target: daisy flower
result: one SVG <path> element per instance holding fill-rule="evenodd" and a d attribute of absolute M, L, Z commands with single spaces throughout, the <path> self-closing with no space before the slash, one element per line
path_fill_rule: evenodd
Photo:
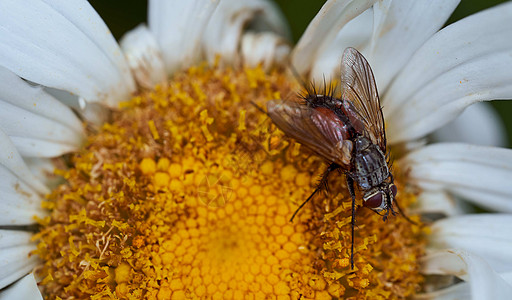
<path fill-rule="evenodd" d="M 99 16 L 86 1 L 1 1 L 0 6 L 0 209 L 0 299 L 128 298 L 132 299 L 239 298 L 247 297 L 291 299 L 372 298 L 506 298 L 512 291 L 511 189 L 512 151 L 492 146 L 500 142 L 498 127 L 485 106 L 478 106 L 457 118 L 466 108 L 477 102 L 512 98 L 512 2 L 491 8 L 442 28 L 459 1 L 327 1 L 293 50 L 288 41 L 289 32 L 275 4 L 265 1 L 149 1 L 148 23 L 128 32 L 118 45 Z M 293 99 L 300 87 L 286 71 L 293 66 L 299 76 L 315 82 L 338 78 L 342 50 L 354 46 L 367 58 L 373 70 L 381 98 L 399 193 L 396 200 L 415 223 L 398 216 L 382 221 L 381 217 L 363 208 L 357 211 L 354 270 L 350 266 L 350 197 L 341 175 L 329 177 L 329 193 L 314 198 L 291 224 L 288 220 L 299 203 L 309 196 L 326 166 L 320 157 L 284 135 L 259 108 L 272 99 Z M 457 142 L 426 143 L 426 136 L 435 132 L 441 138 L 457 134 Z M 482 139 L 488 146 L 466 144 L 467 131 Z M 468 202 L 497 213 L 471 214 Z M 422 227 L 420 215 L 431 224 Z"/>

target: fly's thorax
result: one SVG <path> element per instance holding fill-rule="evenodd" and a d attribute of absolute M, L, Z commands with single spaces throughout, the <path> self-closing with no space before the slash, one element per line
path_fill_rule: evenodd
<path fill-rule="evenodd" d="M 390 175 L 389 169 L 384 154 L 377 145 L 373 144 L 370 140 L 365 137 L 357 137 L 354 141 L 354 148 L 355 148 L 353 160 L 354 164 L 354 168 L 351 174 L 353 178 L 359 185 L 362 189 L 367 190 L 378 186 L 386 180 Z"/>

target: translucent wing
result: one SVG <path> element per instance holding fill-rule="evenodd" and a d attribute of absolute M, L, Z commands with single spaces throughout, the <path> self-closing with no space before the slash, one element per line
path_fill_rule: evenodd
<path fill-rule="evenodd" d="M 268 114 L 277 126 L 289 136 L 295 139 L 300 143 L 314 151 L 320 156 L 331 162 L 335 162 L 343 168 L 348 168 L 352 147 L 352 143 L 347 140 L 348 136 L 347 128 L 335 115 L 332 111 L 325 109 L 324 111 L 311 108 L 306 105 L 290 101 L 276 100 L 272 100 L 267 103 Z"/>
<path fill-rule="evenodd" d="M 353 48 L 347 48 L 343 54 L 341 69 L 341 77 L 342 99 L 351 101 L 356 110 L 360 116 L 364 124 L 364 135 L 374 143 L 378 145 L 385 154 L 386 150 L 386 141 L 384 120 L 374 76 L 370 66 L 362 54 Z"/>

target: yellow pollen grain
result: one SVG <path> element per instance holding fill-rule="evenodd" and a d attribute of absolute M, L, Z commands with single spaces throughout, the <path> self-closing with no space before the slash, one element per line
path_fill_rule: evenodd
<path fill-rule="evenodd" d="M 148 123 L 148 125 L 154 139 L 156 140 L 160 139 L 160 137 L 158 133 L 157 129 L 153 120 L 149 120 Z"/>
<path fill-rule="evenodd" d="M 266 100 L 293 93 L 297 87 L 280 70 L 266 74 L 259 68 L 239 71 L 228 69 L 210 69 L 198 66 L 178 75 L 167 84 L 123 102 L 120 111 L 113 112 L 112 122 L 104 125 L 98 133 L 90 134 L 87 148 L 71 157 L 72 169 L 59 171 L 67 181 L 49 194 L 44 204 L 51 216 L 39 222 L 42 229 L 35 237 L 39 244 L 35 252 L 43 262 L 39 270 L 42 291 L 47 299 L 117 298 L 130 299 L 300 299 L 325 299 L 349 297 L 360 299 L 409 297 L 417 291 L 421 282 L 418 261 L 423 249 L 422 229 L 396 216 L 384 223 L 379 216 L 364 209 L 357 210 L 355 269 L 350 270 L 350 198 L 341 175 L 333 173 L 329 180 L 329 194 L 320 193 L 301 210 L 293 222 L 288 221 L 298 205 L 313 192 L 318 177 L 326 167 L 323 160 L 284 136 L 255 105 L 265 107 Z M 395 177 L 402 208 L 406 209 L 416 198 L 406 190 L 398 173 Z"/>

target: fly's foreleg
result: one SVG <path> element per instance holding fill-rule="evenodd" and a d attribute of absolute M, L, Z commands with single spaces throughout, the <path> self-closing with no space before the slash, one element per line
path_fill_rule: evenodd
<path fill-rule="evenodd" d="M 354 186 L 354 181 L 348 174 L 346 175 L 347 185 L 348 189 L 352 199 L 352 207 L 351 228 L 351 253 L 350 257 L 351 269 L 354 269 L 354 235 L 355 233 L 356 215 L 355 216 L 356 210 L 355 195 Z"/>

